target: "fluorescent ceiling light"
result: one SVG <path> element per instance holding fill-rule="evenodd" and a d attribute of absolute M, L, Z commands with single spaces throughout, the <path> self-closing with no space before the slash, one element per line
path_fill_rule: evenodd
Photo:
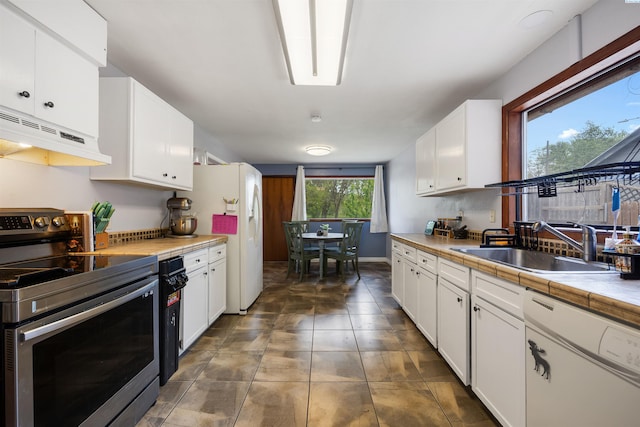
<path fill-rule="evenodd" d="M 297 85 L 340 85 L 343 67 L 353 0 L 272 0 L 291 84 Z"/>
<path fill-rule="evenodd" d="M 330 154 L 332 150 L 332 148 L 328 146 L 314 145 L 316 146 L 309 146 L 305 148 L 306 152 L 311 155 L 316 156 L 322 156 Z"/>

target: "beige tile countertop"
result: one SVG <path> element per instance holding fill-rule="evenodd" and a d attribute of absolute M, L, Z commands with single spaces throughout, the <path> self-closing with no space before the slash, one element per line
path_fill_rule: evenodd
<path fill-rule="evenodd" d="M 561 273 L 539 274 L 525 271 L 451 250 L 452 248 L 479 247 L 479 242 L 474 240 L 456 240 L 416 233 L 414 234 L 391 234 L 392 239 L 416 248 L 504 279 L 592 310 L 599 313 L 624 321 L 640 328 L 640 280 L 623 280 L 616 271 L 601 273 Z"/>
<path fill-rule="evenodd" d="M 228 239 L 226 235 L 200 235 L 190 238 L 160 238 L 136 241 L 120 245 L 116 245 L 103 249 L 96 250 L 94 253 L 101 255 L 156 255 L 161 260 L 201 249 L 205 249 L 218 244 L 226 243 Z"/>

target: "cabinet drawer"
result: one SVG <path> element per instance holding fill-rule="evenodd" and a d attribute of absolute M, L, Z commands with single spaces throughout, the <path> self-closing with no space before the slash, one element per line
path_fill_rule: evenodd
<path fill-rule="evenodd" d="M 437 274 L 437 265 L 438 257 L 434 255 L 418 250 L 417 253 L 417 262 L 418 266 L 429 272 L 434 273 L 432 274 Z"/>
<path fill-rule="evenodd" d="M 438 275 L 444 278 L 454 285 L 470 293 L 470 269 L 464 266 L 448 260 L 440 258 L 437 263 L 438 267 Z"/>
<path fill-rule="evenodd" d="M 210 247 L 209 249 L 208 262 L 212 263 L 220 259 L 222 259 L 226 257 L 226 244 L 221 244 L 223 245 L 218 245 Z"/>
<path fill-rule="evenodd" d="M 501 279 L 473 270 L 471 276 L 473 295 L 474 294 L 501 309 L 523 320 L 523 307 L 525 288 Z"/>
<path fill-rule="evenodd" d="M 407 245 L 402 244 L 402 254 L 403 258 L 413 263 L 416 263 L 417 257 L 417 249 Z"/>
<path fill-rule="evenodd" d="M 207 249 L 203 249 L 195 251 L 184 254 L 184 265 L 187 272 L 188 273 L 202 267 L 206 266 L 208 262 L 208 254 Z"/>
<path fill-rule="evenodd" d="M 394 252 L 400 255 L 404 254 L 403 253 L 402 248 L 403 245 L 400 242 L 393 240 L 392 241 L 392 252 Z"/>

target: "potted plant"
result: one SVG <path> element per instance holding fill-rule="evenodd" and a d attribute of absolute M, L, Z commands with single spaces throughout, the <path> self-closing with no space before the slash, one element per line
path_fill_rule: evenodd
<path fill-rule="evenodd" d="M 321 224 L 319 229 L 318 234 L 319 235 L 327 236 L 329 231 L 331 229 L 329 225 L 330 224 Z"/>

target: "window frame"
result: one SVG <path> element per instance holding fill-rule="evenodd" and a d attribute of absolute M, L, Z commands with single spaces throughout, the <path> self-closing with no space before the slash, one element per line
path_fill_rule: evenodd
<path fill-rule="evenodd" d="M 617 64 L 625 61 L 640 53 L 640 25 L 622 36 L 579 61 L 505 105 L 502 109 L 502 182 L 522 180 L 523 167 L 524 112 L 546 101 L 551 99 L 569 89 L 596 76 L 600 73 Z M 515 221 L 517 208 L 521 211 L 522 206 L 516 207 L 516 197 L 504 196 L 502 200 L 502 227 L 508 227 Z M 509 193 L 510 188 L 503 188 L 503 193 Z"/>

